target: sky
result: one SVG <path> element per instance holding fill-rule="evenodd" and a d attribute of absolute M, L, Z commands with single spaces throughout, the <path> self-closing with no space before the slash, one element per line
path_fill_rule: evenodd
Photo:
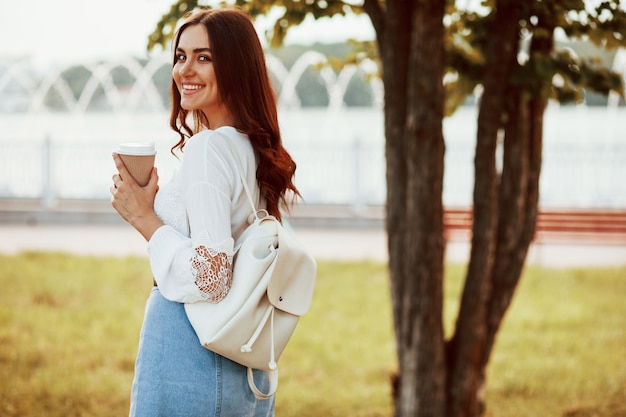
<path fill-rule="evenodd" d="M 145 56 L 147 37 L 153 30 L 161 15 L 167 12 L 174 0 L 0 0 L 0 60 L 24 57 L 30 57 L 34 63 L 44 64 L 131 55 Z M 305 21 L 300 27 L 291 29 L 285 43 L 337 42 L 350 38 L 365 40 L 374 38 L 374 31 L 366 15 L 348 19 L 344 18 Z M 256 26 L 261 34 L 269 26 L 261 20 Z"/>
<path fill-rule="evenodd" d="M 45 65 L 133 55 L 145 57 L 147 38 L 161 16 L 168 11 L 174 0 L 0 0 L 0 62 L 27 57 L 36 65 Z M 301 44 L 341 42 L 349 38 L 364 40 L 375 39 L 375 34 L 368 16 L 360 16 L 327 18 L 316 21 L 312 18 L 307 19 L 303 24 L 290 30 L 286 40 L 287 44 Z M 259 18 L 256 24 L 262 40 L 266 40 L 262 33 L 270 27 L 267 19 Z M 480 0 L 456 0 L 460 7 L 476 8 Z"/>

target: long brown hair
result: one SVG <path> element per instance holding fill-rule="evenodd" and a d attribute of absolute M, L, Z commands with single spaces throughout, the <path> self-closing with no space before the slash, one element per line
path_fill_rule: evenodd
<path fill-rule="evenodd" d="M 235 128 L 248 136 L 258 158 L 256 177 L 267 204 L 268 212 L 280 219 L 280 207 L 289 208 L 295 198 L 300 195 L 292 180 L 297 165 L 283 146 L 279 129 L 275 94 L 271 86 L 267 71 L 264 52 L 249 16 L 234 7 L 220 9 L 201 9 L 190 14 L 174 36 L 173 51 L 177 48 L 181 34 L 189 26 L 202 24 L 206 29 L 209 37 L 216 80 L 220 98 L 233 115 Z M 181 96 L 173 79 L 171 86 L 172 108 L 169 125 L 180 134 L 180 140 L 171 150 L 183 149 L 186 139 L 204 128 L 210 128 L 207 117 L 199 110 L 192 111 L 193 127 L 189 127 L 188 120 L 189 112 L 180 106 Z M 172 64 L 176 64 L 176 55 Z"/>

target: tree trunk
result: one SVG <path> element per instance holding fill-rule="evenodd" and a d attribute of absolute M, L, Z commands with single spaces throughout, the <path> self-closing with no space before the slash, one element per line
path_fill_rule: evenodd
<path fill-rule="evenodd" d="M 542 117 L 545 101 L 512 94 L 516 89 L 511 87 L 512 74 L 517 65 L 518 27 L 522 3 L 510 0 L 498 0 L 490 31 L 478 125 L 475 166 L 474 217 L 471 255 L 454 337 L 445 345 L 442 326 L 444 249 L 442 192 L 444 144 L 442 130 L 444 95 L 442 80 L 444 71 L 443 14 L 445 1 L 391 0 L 383 4 L 373 0 L 365 0 L 364 7 L 371 18 L 377 33 L 385 95 L 385 122 L 387 173 L 387 225 L 392 304 L 399 371 L 394 383 L 395 417 L 474 417 L 482 414 L 485 371 L 498 329 L 516 287 L 534 231 L 537 213 L 539 169 L 541 164 Z M 502 173 L 497 170 L 496 152 L 499 143 L 503 143 Z"/>
<path fill-rule="evenodd" d="M 442 313 L 443 307 L 443 268 L 444 254 L 442 193 L 443 189 L 444 157 L 444 143 L 442 126 L 445 96 L 443 87 L 444 57 L 443 27 L 444 1 L 418 1 L 413 14 L 413 25 L 411 37 L 410 66 L 413 70 L 410 74 L 407 93 L 407 113 L 405 125 L 405 133 L 407 169 L 407 214 L 404 241 L 406 252 L 403 281 L 407 284 L 403 293 L 405 313 L 402 320 L 411 323 L 403 326 L 409 331 L 402 335 L 405 363 L 415 364 L 415 388 L 412 383 L 402 386 L 399 404 L 402 408 L 398 416 L 427 416 L 436 417 L 445 415 L 445 368 Z M 402 368 L 401 384 L 407 376 Z M 404 407 L 411 398 L 411 407 Z"/>
<path fill-rule="evenodd" d="M 500 198 L 500 215 L 498 229 L 497 253 L 493 269 L 493 285 L 487 319 L 487 336 L 482 376 L 484 385 L 484 370 L 494 345 L 496 336 L 505 313 L 510 305 L 515 290 L 521 276 L 530 243 L 534 235 L 538 210 L 539 188 L 539 176 L 541 163 L 543 114 L 545 107 L 545 100 L 520 97 L 518 101 L 518 111 L 513 113 L 506 130 L 504 145 L 503 168 Z"/>
<path fill-rule="evenodd" d="M 442 317 L 443 283 L 443 215 L 442 198 L 444 146 L 442 128 L 444 95 L 443 84 L 444 59 L 443 28 L 444 1 L 400 1 L 387 2 L 384 32 L 379 38 L 385 89 L 385 123 L 388 191 L 387 200 L 387 226 L 393 312 L 399 369 L 394 391 L 395 415 L 399 417 L 433 416 L 440 417 L 445 415 L 445 373 Z"/>
<path fill-rule="evenodd" d="M 510 117 L 505 130 L 502 180 L 500 189 L 500 211 L 496 259 L 493 269 L 493 285 L 487 319 L 487 337 L 481 376 L 481 385 L 485 385 L 485 376 L 487 364 L 494 345 L 496 336 L 505 314 L 509 307 L 523 270 L 528 250 L 534 236 L 538 212 L 540 171 L 542 162 L 543 134 L 543 118 L 547 101 L 541 91 L 549 87 L 549 81 L 540 86 L 531 97 L 519 93 L 513 94 L 509 106 Z M 554 15 L 540 15 L 540 25 L 545 35 L 535 36 L 531 45 L 531 51 L 538 60 L 548 56 L 554 47 Z"/>
<path fill-rule="evenodd" d="M 487 50 L 484 89 L 480 104 L 475 161 L 475 182 L 473 216 L 474 220 L 470 260 L 454 335 L 447 345 L 448 375 L 448 400 L 450 417 L 472 417 L 482 414 L 482 371 L 485 360 L 485 346 L 487 334 L 486 322 L 488 301 L 491 293 L 493 268 L 495 262 L 498 219 L 498 174 L 496 166 L 496 152 L 499 136 L 506 116 L 504 112 L 508 91 L 507 86 L 517 61 L 518 43 L 518 23 L 521 12 L 519 2 L 498 0 L 489 33 L 490 43 Z"/>
<path fill-rule="evenodd" d="M 495 341 L 496 336 L 520 279 L 530 243 L 534 235 L 538 210 L 540 169 L 542 152 L 543 118 L 546 102 L 541 93 L 547 87 L 540 82 L 537 91 L 525 94 L 510 85 L 513 78 L 510 73 L 499 87 L 488 85 L 495 75 L 485 75 L 485 97 L 490 90 L 500 96 L 499 100 L 493 99 L 491 108 L 484 100 L 479 112 L 495 112 L 504 116 L 498 124 L 484 130 L 487 136 L 481 139 L 481 121 L 490 118 L 487 114 L 484 119 L 479 116 L 479 123 L 474 210 L 475 219 L 470 265 L 455 335 L 451 347 L 455 369 L 459 369 L 452 378 L 451 384 L 459 387 L 451 390 L 456 411 L 448 416 L 479 416 L 484 410 L 484 393 L 486 381 L 486 369 Z M 541 16 L 542 28 L 547 37 L 535 36 L 531 45 L 531 71 L 534 58 L 548 56 L 553 47 L 552 35 L 554 27 L 549 16 Z M 479 160 L 495 161 L 494 132 L 497 128 L 503 145 L 502 173 L 495 173 L 491 167 L 480 173 Z M 495 61 L 506 57 L 511 64 L 510 70 L 514 69 L 518 47 L 504 55 L 505 51 L 493 49 L 498 55 L 490 55 Z M 518 34 L 509 33 L 510 38 L 502 38 L 498 41 L 504 43 L 509 39 L 512 45 Z M 497 112 L 496 102 L 504 110 L 504 114 Z M 497 73 L 498 69 L 489 69 L 489 56 L 487 72 Z M 506 11 L 506 5 L 501 5 L 498 12 Z M 508 24 L 498 19 L 498 26 Z M 480 147 L 483 139 L 488 144 Z M 510 25 L 516 27 L 516 23 L 511 20 Z M 472 266 L 476 256 L 476 268 Z M 537 74 L 536 80 L 544 79 Z M 489 123 L 497 123 L 492 119 Z"/>
<path fill-rule="evenodd" d="M 407 164 L 405 158 L 404 125 L 407 108 L 406 101 L 406 94 L 408 79 L 408 62 L 410 35 L 410 20 L 403 11 L 411 8 L 411 1 L 401 0 L 389 2 L 385 21 L 397 25 L 398 30 L 386 30 L 380 38 L 379 45 L 382 61 L 382 73 L 385 90 L 385 102 L 384 106 L 385 122 L 387 181 L 387 206 L 386 221 L 388 236 L 389 266 L 391 279 L 391 294 L 396 336 L 401 333 L 402 313 L 401 299 L 403 278 L 403 263 L 406 257 L 402 231 L 406 223 L 406 202 Z M 397 356 L 401 357 L 401 345 L 397 344 Z"/>

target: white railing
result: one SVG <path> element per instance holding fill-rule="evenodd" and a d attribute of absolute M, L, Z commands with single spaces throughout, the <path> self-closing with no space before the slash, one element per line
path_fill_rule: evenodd
<path fill-rule="evenodd" d="M 44 206 L 51 206 L 56 199 L 107 199 L 114 169 L 110 156 L 113 149 L 110 141 L 56 141 L 53 137 L 47 136 L 35 141 L 6 141 L 1 144 L 0 163 L 0 199 L 39 198 Z M 384 205 L 386 192 L 384 146 L 356 138 L 353 140 L 320 145 L 312 143 L 292 145 L 289 149 L 298 165 L 296 183 L 305 198 L 305 204 L 341 204 L 357 208 L 366 205 Z M 603 208 L 626 207 L 626 143 L 617 143 L 610 146 L 587 146 L 572 142 L 563 142 L 545 146 L 541 185 L 541 203 L 543 207 Z M 446 173 L 444 179 L 444 203 L 449 206 L 468 206 L 471 202 L 473 182 L 473 148 L 471 144 L 461 145 L 448 144 L 446 154 Z M 157 161 L 162 181 L 166 181 L 178 162 L 164 147 L 159 153 Z"/>
<path fill-rule="evenodd" d="M 169 67 L 168 60 L 160 56 L 143 67 L 130 56 L 101 62 L 84 64 L 91 74 L 79 97 L 74 96 L 62 74 L 72 66 L 52 69 L 42 76 L 36 76 L 27 60 L 0 64 L 0 199 L 29 198 L 41 199 L 43 205 L 50 207 L 56 199 L 107 199 L 114 167 L 110 155 L 118 143 L 124 141 L 155 141 L 158 150 L 157 163 L 162 180 L 166 181 L 178 162 L 169 153 L 169 147 L 178 140 L 166 125 L 169 115 L 153 80 L 158 70 Z M 373 77 L 370 81 L 372 100 L 371 107 L 347 108 L 343 101 L 352 76 L 376 73 L 375 63 L 366 60 L 357 67 L 346 67 L 336 75 L 328 67 L 319 73 L 330 102 L 327 108 L 301 108 L 296 87 L 306 69 L 327 60 L 320 53 L 306 52 L 288 69 L 275 57 L 268 55 L 268 68 L 282 87 L 278 103 L 284 143 L 298 164 L 296 182 L 307 203 L 358 206 L 384 204 L 386 192 L 384 145 L 383 92 L 380 79 Z M 545 115 L 544 153 L 541 183 L 541 205 L 548 207 L 626 207 L 626 109 L 613 97 L 608 107 L 566 106 L 549 105 Z M 444 121 L 446 147 L 444 187 L 444 203 L 449 206 L 469 206 L 472 200 L 474 147 L 476 127 L 476 107 L 466 106 Z M 112 79 L 115 68 L 125 68 L 135 81 L 130 90 L 118 90 Z M 100 113 L 87 109 L 100 86 L 104 91 L 110 111 Z M 50 91 L 59 95 L 68 110 L 56 113 L 45 105 Z M 622 48 L 615 59 L 615 69 L 623 74 L 626 53 Z"/>

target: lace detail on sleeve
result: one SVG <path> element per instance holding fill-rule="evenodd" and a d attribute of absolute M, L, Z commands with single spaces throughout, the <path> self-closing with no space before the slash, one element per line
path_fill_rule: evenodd
<path fill-rule="evenodd" d="M 206 301 L 214 303 L 220 302 L 228 293 L 232 285 L 232 267 L 233 257 L 225 252 L 210 248 L 202 245 L 195 249 L 196 253 L 190 260 L 195 284 L 202 293 Z"/>

